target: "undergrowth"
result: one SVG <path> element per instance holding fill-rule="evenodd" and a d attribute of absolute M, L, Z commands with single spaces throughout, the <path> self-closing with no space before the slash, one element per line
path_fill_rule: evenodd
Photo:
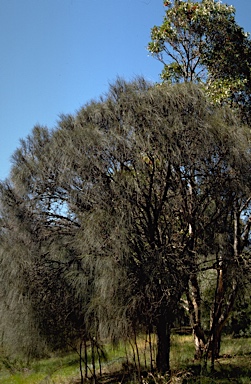
<path fill-rule="evenodd" d="M 183 336 L 177 335 L 172 335 L 172 344 L 170 362 L 172 370 L 171 374 L 163 376 L 156 373 L 149 373 L 149 346 L 146 339 L 143 335 L 137 339 L 137 342 L 140 353 L 140 361 L 141 369 L 140 374 L 135 367 L 134 363 L 135 357 L 135 348 L 133 348 L 133 343 L 119 343 L 115 347 L 109 344 L 105 348 L 107 360 L 102 362 L 102 377 L 99 376 L 98 362 L 96 369 L 97 375 L 100 383 L 129 383 L 154 384 L 170 384 L 174 383 L 187 384 L 220 384 L 235 383 L 246 384 L 251 382 L 251 339 L 244 338 L 236 339 L 229 337 L 225 337 L 222 342 L 221 357 L 216 361 L 215 370 L 213 374 L 208 371 L 203 370 L 201 363 L 193 359 L 193 355 L 194 351 L 193 347 L 192 336 L 188 335 Z M 26 364 L 21 360 L 15 359 L 5 356 L 2 351 L 0 359 L 0 384 L 80 384 L 79 363 L 79 356 L 75 353 L 69 353 L 35 361 Z M 89 369 L 89 373 L 91 373 L 92 367 L 90 364 Z M 152 354 L 157 353 L 153 348 Z"/>

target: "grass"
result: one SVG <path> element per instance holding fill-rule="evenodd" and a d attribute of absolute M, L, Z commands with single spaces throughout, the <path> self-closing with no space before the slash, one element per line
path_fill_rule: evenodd
<path fill-rule="evenodd" d="M 193 360 L 193 348 L 191 336 L 179 336 L 174 338 L 173 343 L 173 350 L 171 356 L 171 365 L 174 369 L 174 377 L 177 372 L 183 372 L 186 377 L 185 383 L 190 384 L 227 384 L 231 383 L 238 384 L 251 384 L 251 339 L 239 338 L 241 339 L 234 339 L 230 337 L 224 337 L 222 342 L 220 358 L 215 361 L 215 373 L 210 373 L 209 368 L 205 371 L 200 363 Z"/>
<path fill-rule="evenodd" d="M 171 345 L 170 364 L 172 368 L 172 369 L 176 370 L 180 369 L 184 369 L 190 364 L 193 359 L 194 354 L 194 350 L 193 339 L 191 335 L 173 335 L 171 339 Z"/>
<path fill-rule="evenodd" d="M 150 376 L 146 379 L 144 379 L 146 384 L 164 384 L 171 383 L 204 384 L 218 384 L 237 383 L 244 384 L 251 383 L 251 339 L 233 339 L 230 337 L 225 337 L 222 342 L 221 357 L 215 362 L 215 372 L 212 376 L 208 371 L 202 373 L 201 367 L 199 362 L 193 360 L 194 351 L 193 346 L 192 336 L 188 335 L 173 335 L 170 360 L 172 371 L 172 376 L 167 379 L 159 376 L 154 377 Z M 21 362 L 8 360 L 7 362 L 2 359 L 2 365 L 0 362 L 0 384 L 75 384 L 79 383 L 79 362 L 77 354 L 72 353 L 62 356 L 55 356 L 48 359 L 35 361 L 26 366 Z M 102 363 L 102 370 L 104 374 L 104 381 L 112 383 L 117 383 L 121 381 L 126 382 L 122 372 L 122 368 L 128 360 L 133 362 L 133 357 L 136 351 L 129 342 L 126 347 L 121 343 L 114 348 L 110 345 L 106 345 L 107 361 Z M 137 342 L 140 353 L 140 363 L 147 373 L 148 368 L 145 365 L 145 361 L 148 363 L 150 355 L 149 344 L 144 335 L 139 337 Z M 137 383 L 136 378 L 129 381 L 132 383 Z"/>
<path fill-rule="evenodd" d="M 75 382 L 79 377 L 79 364 L 77 355 L 73 354 L 67 354 L 66 356 L 62 356 L 52 357 L 48 359 L 41 360 L 35 361 L 26 366 L 21 367 L 17 361 L 11 363 L 11 368 L 2 368 L 0 372 L 0 383 L 3 384 L 69 384 Z"/>

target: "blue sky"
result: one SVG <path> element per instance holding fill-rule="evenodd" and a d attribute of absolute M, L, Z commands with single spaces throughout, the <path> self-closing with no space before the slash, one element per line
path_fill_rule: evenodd
<path fill-rule="evenodd" d="M 0 179 L 7 177 L 11 166 L 10 157 L 18 146 L 20 138 L 25 138 L 36 124 L 45 125 L 51 128 L 55 126 L 60 114 L 74 113 L 84 104 L 92 98 L 97 98 L 107 90 L 109 82 L 113 82 L 118 75 L 130 80 L 140 74 L 152 81 L 158 81 L 162 66 L 159 62 L 148 56 L 147 44 L 150 40 L 150 30 L 152 26 L 161 24 L 164 14 L 163 0 L 4 0 L 0 0 L 0 50 L 1 54 L 0 71 Z M 251 32 L 251 0 L 233 0 L 226 3 L 236 6 L 236 20 L 246 31 Z"/>

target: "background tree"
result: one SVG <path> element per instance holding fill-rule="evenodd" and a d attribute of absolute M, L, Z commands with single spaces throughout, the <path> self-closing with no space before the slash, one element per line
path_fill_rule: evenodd
<path fill-rule="evenodd" d="M 251 64 L 250 59 L 251 44 L 249 36 L 235 21 L 235 10 L 233 6 L 229 6 L 218 1 L 213 0 L 191 1 L 175 1 L 163 1 L 166 8 L 164 19 L 161 26 L 154 26 L 151 31 L 152 41 L 148 44 L 148 49 L 151 54 L 163 63 L 164 67 L 161 76 L 163 80 L 174 82 L 185 81 L 204 82 L 206 90 L 215 103 L 226 103 L 240 112 L 245 122 L 250 122 L 250 68 Z"/>

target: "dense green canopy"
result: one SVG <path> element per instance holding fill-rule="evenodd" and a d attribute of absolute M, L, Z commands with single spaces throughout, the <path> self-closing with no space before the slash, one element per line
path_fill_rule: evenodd
<path fill-rule="evenodd" d="M 251 59 L 251 41 L 249 36 L 235 21 L 235 8 L 216 0 L 186 1 L 175 0 L 163 2 L 166 9 L 162 25 L 153 27 L 151 31 L 151 41 L 148 46 L 149 52 L 163 63 L 164 67 L 161 76 L 163 80 L 172 82 L 189 81 L 204 83 L 207 92 L 215 103 L 226 103 L 240 112 L 243 120 L 250 123 L 250 111 L 251 79 L 250 75 Z"/>

